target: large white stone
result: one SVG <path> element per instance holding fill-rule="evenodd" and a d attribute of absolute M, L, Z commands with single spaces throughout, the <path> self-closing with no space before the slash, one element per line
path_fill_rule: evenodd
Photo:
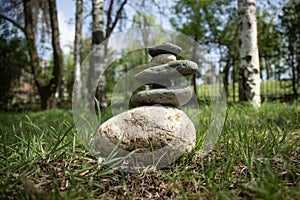
<path fill-rule="evenodd" d="M 155 165 L 157 169 L 166 166 L 177 159 L 183 152 L 190 152 L 195 145 L 196 141 L 196 131 L 193 123 L 183 111 L 172 107 L 152 106 L 144 106 L 129 110 L 113 117 L 100 126 L 94 138 L 94 149 L 101 158 L 106 158 L 115 148 L 116 150 L 116 157 L 120 157 L 128 155 L 131 152 L 135 150 L 135 154 L 120 164 L 124 170 L 129 170 L 128 165 L 131 165 L 132 169 L 131 170 L 142 169 L 150 165 Z M 119 146 L 116 148 L 116 147 L 119 141 Z"/>

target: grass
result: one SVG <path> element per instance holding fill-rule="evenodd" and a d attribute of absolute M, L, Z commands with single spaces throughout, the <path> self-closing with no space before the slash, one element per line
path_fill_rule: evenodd
<path fill-rule="evenodd" d="M 72 124 L 72 117 L 69 111 L 60 110 L 23 114 L 0 113 L 0 199 L 205 199 L 300 199 L 300 106 L 296 104 L 265 103 L 259 111 L 255 111 L 248 105 L 236 104 L 228 109 L 226 122 L 221 136 L 213 151 L 203 158 L 196 154 L 183 156 L 169 167 L 156 171 L 137 174 L 127 174 L 110 169 L 103 164 L 98 164 L 96 160 L 83 145 Z M 199 133 L 205 132 L 209 124 L 209 120 L 201 118 Z M 209 108 L 203 108 L 205 116 L 209 116 Z"/>

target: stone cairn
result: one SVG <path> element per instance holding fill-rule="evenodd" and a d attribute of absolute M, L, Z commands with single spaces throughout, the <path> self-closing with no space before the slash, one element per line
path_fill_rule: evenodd
<path fill-rule="evenodd" d="M 187 86 L 172 86 L 171 79 L 179 78 L 183 76 L 191 75 L 197 73 L 198 69 L 198 65 L 192 61 L 184 60 L 176 60 L 176 55 L 182 51 L 181 47 L 175 45 L 170 43 L 163 43 L 163 44 L 152 47 L 148 49 L 149 54 L 153 57 L 151 61 L 152 67 L 146 69 L 139 73 L 134 76 L 140 83 L 145 84 L 153 82 L 154 83 L 152 86 L 153 90 L 147 90 L 139 92 L 133 96 L 131 100 L 133 104 L 137 106 L 144 105 L 152 105 L 157 104 L 176 107 L 186 104 L 193 96 L 193 92 L 191 88 Z"/>
<path fill-rule="evenodd" d="M 184 60 L 176 60 L 176 55 L 183 51 L 180 47 L 170 43 L 164 43 L 147 49 L 152 58 L 149 69 L 147 68 L 135 75 L 136 80 L 145 85 L 152 85 L 152 89 L 141 91 L 133 95 L 131 99 L 132 104 L 136 107 L 115 116 L 106 121 L 100 126 L 94 139 L 94 146 L 96 151 L 100 153 L 99 160 L 108 157 L 115 148 L 116 144 L 119 144 L 116 156 L 121 157 L 127 156 L 130 152 L 135 151 L 134 158 L 127 159 L 119 166 L 122 170 L 135 171 L 138 169 L 144 169 L 150 166 L 154 166 L 157 168 L 165 167 L 176 159 L 184 152 L 190 152 L 196 144 L 196 131 L 193 123 L 185 113 L 177 108 L 189 102 L 193 96 L 193 92 L 191 88 L 187 86 L 173 86 L 174 79 L 179 78 L 197 73 L 198 69 L 198 65 L 192 61 Z"/>

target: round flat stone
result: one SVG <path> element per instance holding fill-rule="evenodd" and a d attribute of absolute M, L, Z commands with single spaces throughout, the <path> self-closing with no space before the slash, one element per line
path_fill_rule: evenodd
<path fill-rule="evenodd" d="M 194 148 L 196 141 L 196 131 L 193 123 L 183 111 L 172 107 L 152 106 L 143 106 L 126 111 L 111 118 L 102 124 L 99 128 L 93 140 L 93 148 L 95 152 L 98 152 L 99 160 L 105 160 L 110 154 L 114 153 L 114 158 L 121 158 L 121 163 L 117 167 L 122 170 L 127 171 L 136 171 L 140 169 L 142 170 L 151 165 L 153 165 L 157 168 L 164 167 L 173 162 L 185 152 L 189 152 Z M 126 157 L 133 151 L 137 151 L 132 156 Z"/>
<path fill-rule="evenodd" d="M 171 54 L 175 55 L 179 54 L 182 50 L 182 48 L 174 44 L 170 43 L 165 43 L 158 45 L 148 48 L 148 53 L 153 57 L 154 57 L 161 54 Z"/>
<path fill-rule="evenodd" d="M 176 56 L 172 54 L 161 54 L 159 55 L 158 55 L 152 58 L 151 63 L 152 66 L 161 65 L 161 64 L 165 64 L 171 61 L 175 61 L 176 60 Z"/>
<path fill-rule="evenodd" d="M 172 61 L 165 64 L 160 65 L 148 68 L 136 74 L 135 77 L 139 82 L 145 84 L 158 82 L 162 80 L 171 80 L 175 78 L 178 78 L 182 76 L 190 75 L 194 74 L 198 72 L 198 65 L 194 62 L 187 60 L 175 60 L 177 61 Z"/>
<path fill-rule="evenodd" d="M 174 86 L 176 87 L 164 88 L 156 89 L 141 91 L 137 93 L 131 98 L 131 102 L 136 106 L 147 105 L 155 105 L 153 104 L 167 105 L 177 107 L 184 104 L 188 103 L 193 96 L 193 91 L 190 87 Z"/>

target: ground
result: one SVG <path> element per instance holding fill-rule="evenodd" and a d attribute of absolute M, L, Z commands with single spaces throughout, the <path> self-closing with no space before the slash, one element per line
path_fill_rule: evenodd
<path fill-rule="evenodd" d="M 59 110 L 29 113 L 0 113 L 0 199 L 141 199 L 300 199 L 300 106 L 298 102 L 290 103 L 281 103 L 271 102 L 263 104 L 261 109 L 257 111 L 253 110 L 251 106 L 244 104 L 236 104 L 228 108 L 226 121 L 219 141 L 212 151 L 204 157 L 200 156 L 196 150 L 193 154 L 183 156 L 172 165 L 157 171 L 134 174 L 128 174 L 112 170 L 102 164 L 97 164 L 97 160 L 88 151 L 83 145 L 73 126 L 72 113 L 68 110 Z M 198 133 L 200 139 L 207 129 L 210 121 L 210 108 L 204 106 Z"/>

